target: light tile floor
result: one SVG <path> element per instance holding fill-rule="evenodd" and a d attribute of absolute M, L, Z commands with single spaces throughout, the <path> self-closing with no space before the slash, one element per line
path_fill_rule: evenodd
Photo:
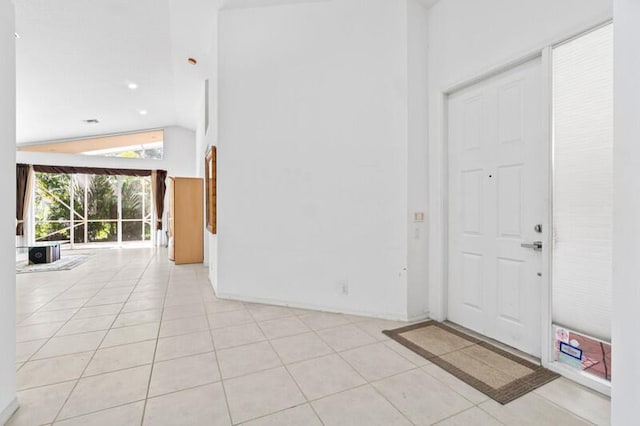
<path fill-rule="evenodd" d="M 93 250 L 90 261 L 72 271 L 18 275 L 17 380 L 21 406 L 8 425 L 254 425 L 503 425 L 609 425 L 609 400 L 562 378 L 503 407 L 439 368 L 382 335 L 381 330 L 404 325 L 396 322 L 216 299 L 202 265 L 175 266 L 166 259 L 166 250 L 137 249 Z"/>

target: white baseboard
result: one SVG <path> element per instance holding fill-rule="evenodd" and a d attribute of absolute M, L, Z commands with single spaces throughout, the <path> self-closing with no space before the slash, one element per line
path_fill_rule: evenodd
<path fill-rule="evenodd" d="M 425 312 L 425 313 L 408 317 L 407 322 L 413 323 L 416 322 L 424 321 L 432 319 L 429 314 L 429 312 Z"/>
<path fill-rule="evenodd" d="M 210 269 L 209 272 L 207 276 L 210 284 L 214 291 L 217 297 L 217 284 L 213 278 L 212 277 Z"/>
<path fill-rule="evenodd" d="M 16 412 L 19 407 L 19 402 L 16 396 L 14 398 L 9 404 L 9 405 L 0 412 L 0 425 L 5 425 L 12 415 Z"/>
<path fill-rule="evenodd" d="M 592 375 L 588 374 L 564 364 L 555 361 L 542 366 L 566 378 L 590 389 L 610 397 L 611 395 L 611 383 Z"/>
<path fill-rule="evenodd" d="M 387 320 L 407 322 L 414 322 L 427 319 L 429 315 L 418 316 L 409 318 L 405 315 L 390 313 L 370 312 L 372 311 L 337 308 L 321 305 L 284 301 L 276 299 L 264 298 L 226 293 L 216 293 L 216 296 L 221 299 L 244 302 L 266 304 L 301 309 L 305 309 L 325 312 L 367 317 Z"/>

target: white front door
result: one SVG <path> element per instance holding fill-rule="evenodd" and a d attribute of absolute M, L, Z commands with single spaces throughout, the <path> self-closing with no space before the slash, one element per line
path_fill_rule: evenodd
<path fill-rule="evenodd" d="M 548 192 L 544 163 L 548 146 L 545 137 L 541 104 L 541 59 L 536 59 L 450 95 L 448 102 L 449 216 L 448 320 L 535 356 L 541 353 L 541 325 L 542 251 L 520 246 L 545 239 L 536 225 L 546 224 Z"/>

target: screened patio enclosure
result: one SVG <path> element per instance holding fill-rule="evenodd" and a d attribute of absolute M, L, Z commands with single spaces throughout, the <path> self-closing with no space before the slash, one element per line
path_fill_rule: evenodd
<path fill-rule="evenodd" d="M 153 209 L 151 182 L 150 176 L 140 176 L 88 174 L 49 173 L 40 172 L 35 173 L 32 215 L 33 230 L 36 242 L 59 241 L 75 244 L 104 243 L 119 244 L 129 242 L 138 242 L 151 241 L 152 235 Z"/>

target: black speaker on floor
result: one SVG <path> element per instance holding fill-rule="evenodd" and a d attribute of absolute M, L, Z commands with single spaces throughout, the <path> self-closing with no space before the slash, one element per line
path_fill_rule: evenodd
<path fill-rule="evenodd" d="M 50 255 L 51 251 L 49 247 L 43 246 L 39 247 L 29 247 L 29 263 L 32 264 L 50 263 Z"/>
<path fill-rule="evenodd" d="M 52 242 L 48 243 L 41 243 L 36 246 L 29 247 L 29 263 L 32 264 L 51 263 L 60 260 L 60 244 L 57 242 Z"/>

